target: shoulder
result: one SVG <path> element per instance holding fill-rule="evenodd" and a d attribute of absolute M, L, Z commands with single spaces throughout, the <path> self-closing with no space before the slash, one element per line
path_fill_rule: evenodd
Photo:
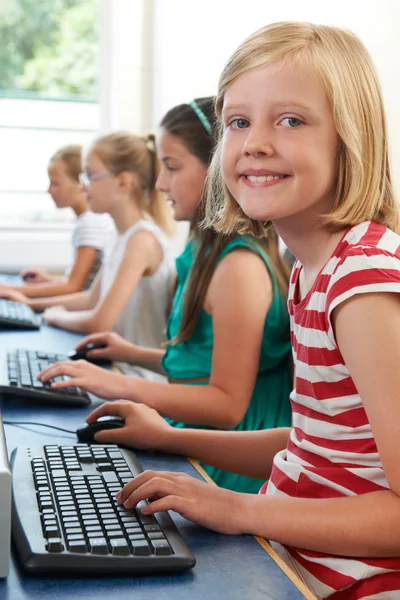
<path fill-rule="evenodd" d="M 235 251 L 241 250 L 246 250 L 260 256 L 264 261 L 268 260 L 267 256 L 264 250 L 261 245 L 256 239 L 249 235 L 238 235 L 226 245 L 223 249 L 219 258 L 220 261 L 227 255 Z"/>
<path fill-rule="evenodd" d="M 75 220 L 74 235 L 81 236 L 88 235 L 96 237 L 100 237 L 110 233 L 115 232 L 115 227 L 111 217 L 107 214 L 96 214 L 89 210 L 87 210 Z"/>
<path fill-rule="evenodd" d="M 262 277 L 264 281 L 275 280 L 273 270 L 268 256 L 265 250 L 257 240 L 249 235 L 241 235 L 233 239 L 223 250 L 217 262 L 216 270 L 222 273 L 226 271 L 238 272 L 243 278 L 248 274 L 251 278 L 257 273 Z"/>
<path fill-rule="evenodd" d="M 382 225 L 375 223 L 364 223 L 352 228 L 343 238 L 339 246 L 341 246 L 329 262 L 326 268 L 326 274 L 329 279 L 327 290 L 327 296 L 328 304 L 334 303 L 335 305 L 358 293 L 381 292 L 400 292 L 400 236 Z"/>
<path fill-rule="evenodd" d="M 102 213 L 95 213 L 90 210 L 86 210 L 84 213 L 79 216 L 76 220 L 76 228 L 83 227 L 96 227 L 100 226 L 109 228 L 113 228 L 113 221 L 110 215 Z"/>
<path fill-rule="evenodd" d="M 268 270 L 262 257 L 250 248 L 244 245 L 237 245 L 228 252 L 223 257 L 217 265 L 210 283 L 210 290 L 218 288 L 226 290 L 230 289 L 235 290 L 239 293 L 245 289 L 258 293 L 258 289 L 262 293 L 272 288 L 271 278 Z"/>

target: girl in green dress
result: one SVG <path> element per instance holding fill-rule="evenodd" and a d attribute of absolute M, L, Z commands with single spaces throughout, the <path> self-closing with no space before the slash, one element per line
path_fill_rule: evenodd
<path fill-rule="evenodd" d="M 173 304 L 167 327 L 167 343 L 165 349 L 137 347 L 110 332 L 89 335 L 79 344 L 78 349 L 92 342 L 105 344 L 105 348 L 91 351 L 91 356 L 126 361 L 168 375 L 168 385 L 105 371 L 84 361 L 58 363 L 41 374 L 42 381 L 64 374 L 71 376 L 70 381 L 54 383 L 54 388 L 75 385 L 108 399 L 124 398 L 153 407 L 175 427 L 199 427 L 240 430 L 255 430 L 289 426 L 291 421 L 289 398 L 291 387 L 291 365 L 289 321 L 285 302 L 288 282 L 288 271 L 279 253 L 277 236 L 272 232 L 267 240 L 245 235 L 223 235 L 201 227 L 203 190 L 217 135 L 214 119 L 213 98 L 204 98 L 171 109 L 162 120 L 157 138 L 157 151 L 161 164 L 157 184 L 170 203 L 177 221 L 191 221 L 189 242 L 176 263 L 177 275 Z M 262 482 L 202 465 L 218 485 L 238 491 L 253 492 L 258 490 Z M 99 433 L 99 442 L 115 441 L 118 431 Z M 123 410 L 129 412 L 133 405 L 123 402 Z"/>

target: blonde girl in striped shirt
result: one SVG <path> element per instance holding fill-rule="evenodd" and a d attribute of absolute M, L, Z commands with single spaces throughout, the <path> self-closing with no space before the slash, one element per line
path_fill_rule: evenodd
<path fill-rule="evenodd" d="M 400 599 L 400 401 L 400 257 L 399 208 L 393 194 L 383 102 L 377 76 L 365 47 L 352 33 L 337 28 L 303 23 L 276 23 L 263 28 L 246 40 L 231 57 L 220 78 L 216 110 L 222 124 L 222 138 L 214 159 L 208 203 L 208 222 L 220 231 L 266 235 L 272 225 L 298 260 L 293 269 L 288 301 L 296 375 L 292 394 L 293 428 L 253 432 L 225 432 L 171 429 L 154 411 L 142 405 L 131 411 L 124 402 L 103 406 L 91 415 L 90 421 L 105 413 L 126 416 L 126 425 L 122 430 L 98 434 L 98 441 L 126 443 L 185 454 L 227 470 L 269 480 L 256 495 L 239 494 L 207 485 L 182 474 L 145 472 L 126 485 L 117 498 L 129 508 L 146 497 L 154 500 L 142 512 L 172 509 L 197 522 L 221 532 L 233 534 L 251 533 L 271 539 L 292 568 L 296 570 L 319 599 Z"/>

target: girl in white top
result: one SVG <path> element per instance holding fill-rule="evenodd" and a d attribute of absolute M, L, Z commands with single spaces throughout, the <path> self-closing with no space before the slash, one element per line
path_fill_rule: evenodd
<path fill-rule="evenodd" d="M 137 284 L 134 292 L 130 297 L 124 310 L 119 316 L 113 327 L 114 331 L 122 336 L 125 340 L 144 347 L 159 348 L 165 340 L 164 334 L 170 297 L 171 279 L 173 272 L 173 262 L 168 238 L 160 228 L 148 220 L 142 219 L 135 223 L 119 236 L 118 240 L 113 250 L 104 264 L 100 287 L 100 301 L 106 298 L 114 282 L 116 273 L 119 269 L 129 248 L 130 240 L 140 232 L 146 232 L 155 237 L 162 250 L 164 257 L 155 273 L 151 276 L 141 278 Z M 117 361 L 116 364 L 123 374 L 136 375 L 156 381 L 165 381 L 165 377 L 148 369 Z"/>
<path fill-rule="evenodd" d="M 160 346 L 163 340 L 168 307 L 170 282 L 174 269 L 174 262 L 166 233 L 171 233 L 175 227 L 170 207 L 154 187 L 158 172 L 153 135 L 143 138 L 126 132 L 117 132 L 98 138 L 89 149 L 84 160 L 84 172 L 80 177 L 93 213 L 110 213 L 119 234 L 114 250 L 89 290 L 67 296 L 43 299 L 38 308 L 44 310 L 43 318 L 49 324 L 76 332 L 87 333 L 115 329 L 130 341 L 146 346 Z"/>
<path fill-rule="evenodd" d="M 79 174 L 81 170 L 81 145 L 69 145 L 59 149 L 50 159 L 48 167 L 49 186 L 47 190 L 58 208 L 71 208 L 76 216 L 72 237 L 73 255 L 64 277 L 58 277 L 40 269 L 28 268 L 21 272 L 21 276 L 27 284 L 16 286 L 1 286 L 0 295 L 18 301 L 29 302 L 28 298 L 39 298 L 69 294 L 89 288 L 100 267 L 104 256 L 112 243 L 115 230 L 112 220 L 108 214 L 96 214 L 89 210 L 86 196 L 79 183 Z M 33 300 L 31 306 L 36 306 Z"/>

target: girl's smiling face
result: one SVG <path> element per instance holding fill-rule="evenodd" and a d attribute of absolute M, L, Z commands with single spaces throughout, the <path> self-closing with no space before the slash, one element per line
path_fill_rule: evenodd
<path fill-rule="evenodd" d="M 207 166 L 198 158 L 190 152 L 180 138 L 167 132 L 162 127 L 157 138 L 157 153 L 162 165 L 157 182 L 157 188 L 164 193 L 173 210 L 175 221 L 191 221 L 195 215 L 198 206 L 201 200 L 207 172 Z"/>
<path fill-rule="evenodd" d="M 337 172 L 337 161 L 336 156 L 339 140 L 328 98 L 320 81 L 314 74 L 298 66 L 283 66 L 276 63 L 247 72 L 238 78 L 228 87 L 224 97 L 222 116 L 224 126 L 222 152 L 222 171 L 227 187 L 246 215 L 252 219 L 261 221 L 278 220 L 302 214 L 318 215 L 328 212 L 334 197 Z"/>

